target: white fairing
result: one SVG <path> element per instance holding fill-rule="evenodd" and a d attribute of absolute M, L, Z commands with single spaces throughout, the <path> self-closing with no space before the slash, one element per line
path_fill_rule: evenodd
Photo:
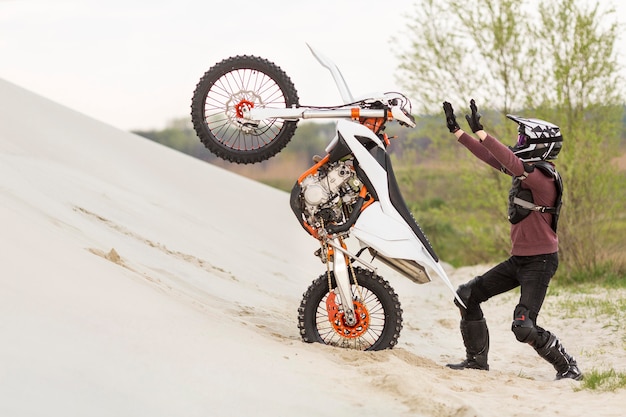
<path fill-rule="evenodd" d="M 396 209 L 391 202 L 387 179 L 387 172 L 361 144 L 355 136 L 365 136 L 372 139 L 380 147 L 384 149 L 384 146 L 376 135 L 365 126 L 352 122 L 341 120 L 337 124 L 337 129 L 352 151 L 359 164 L 360 168 L 364 171 L 375 190 L 379 200 L 368 207 L 361 213 L 352 230 L 351 235 L 357 238 L 363 246 L 372 248 L 381 254 L 389 258 L 412 260 L 425 267 L 430 280 L 429 270 L 434 271 L 457 298 L 456 292 L 441 264 L 431 256 L 427 249 Z"/>
<path fill-rule="evenodd" d="M 380 204 L 377 201 L 362 212 L 354 227 L 352 234 L 368 246 L 375 248 L 379 252 L 387 257 L 403 259 L 413 259 L 424 251 L 429 259 L 425 259 L 426 265 L 432 262 L 430 254 L 426 251 L 423 245 L 406 223 L 384 213 Z M 419 256 L 416 260 L 424 258 L 424 256 Z M 422 264 L 425 262 L 418 262 Z"/>
<path fill-rule="evenodd" d="M 335 63 L 331 60 L 316 50 L 310 45 L 307 44 L 312 53 L 321 65 L 328 69 L 331 73 L 339 91 L 343 101 L 344 101 L 344 104 L 352 103 L 355 101 L 351 92 L 341 72 Z"/>

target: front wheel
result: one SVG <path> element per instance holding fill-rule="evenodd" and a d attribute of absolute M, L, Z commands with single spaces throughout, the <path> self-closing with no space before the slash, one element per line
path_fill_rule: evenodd
<path fill-rule="evenodd" d="M 244 55 L 225 59 L 208 70 L 199 81 L 193 94 L 191 109 L 191 117 L 195 131 L 205 147 L 220 158 L 237 163 L 253 163 L 267 160 L 284 148 L 294 135 L 297 122 L 278 119 L 261 120 L 259 124 L 252 124 L 242 117 L 244 110 L 256 107 L 290 108 L 299 104 L 298 94 L 292 82 L 283 70 L 273 63 L 263 58 Z"/>
<path fill-rule="evenodd" d="M 352 283 L 352 300 L 357 318 L 357 323 L 351 326 L 345 322 L 340 298 L 335 292 L 336 284 L 333 272 L 322 275 L 312 283 L 304 295 L 298 310 L 299 316 L 298 325 L 302 339 L 310 343 L 317 342 L 338 347 L 373 351 L 378 350 L 389 349 L 396 345 L 402 326 L 402 311 L 398 297 L 394 290 L 386 280 L 370 271 L 355 266 L 354 271 L 358 286 Z M 333 290 L 329 291 L 329 274 L 330 276 L 330 286 Z"/>

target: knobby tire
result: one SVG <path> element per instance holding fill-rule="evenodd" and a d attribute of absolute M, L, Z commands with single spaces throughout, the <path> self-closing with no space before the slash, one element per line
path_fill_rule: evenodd
<path fill-rule="evenodd" d="M 373 351 L 393 348 L 397 343 L 402 327 L 402 311 L 398 296 L 387 281 L 369 270 L 353 267 L 372 321 L 371 328 L 363 337 L 353 338 L 343 337 L 334 330 L 327 313 L 325 301 L 329 294 L 328 275 L 323 274 L 313 282 L 304 294 L 298 312 L 298 326 L 303 341 L 310 343 L 320 343 L 340 347 L 361 350 Z M 353 283 L 352 287 L 353 297 L 359 297 L 359 292 Z M 336 287 L 334 274 L 330 272 L 332 289 Z"/>
<path fill-rule="evenodd" d="M 297 120 L 289 121 L 280 119 L 264 120 L 257 126 L 246 126 L 237 110 L 244 106 L 279 108 L 289 108 L 299 105 L 298 94 L 291 80 L 283 70 L 275 64 L 263 58 L 245 55 L 228 58 L 218 63 L 205 73 L 197 84 L 192 98 L 191 117 L 196 134 L 207 149 L 217 156 L 228 161 L 245 164 L 260 162 L 268 159 L 280 152 L 292 138 L 297 126 Z"/>

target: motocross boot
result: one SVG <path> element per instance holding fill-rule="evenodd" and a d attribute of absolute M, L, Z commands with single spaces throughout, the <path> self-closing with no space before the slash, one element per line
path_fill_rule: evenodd
<path fill-rule="evenodd" d="M 469 321 L 462 319 L 460 323 L 460 327 L 461 333 L 466 350 L 466 359 L 457 364 L 447 364 L 446 366 L 452 369 L 458 370 L 467 369 L 489 370 L 488 360 L 489 340 L 489 333 L 485 318 L 474 321 Z"/>
<path fill-rule="evenodd" d="M 555 335 L 550 334 L 548 341 L 542 348 L 534 348 L 540 356 L 554 366 L 554 368 L 557 372 L 556 376 L 556 380 L 564 379 L 567 378 L 577 380 L 583 380 L 583 375 L 577 365 L 575 358 L 569 355 L 559 340 Z"/>

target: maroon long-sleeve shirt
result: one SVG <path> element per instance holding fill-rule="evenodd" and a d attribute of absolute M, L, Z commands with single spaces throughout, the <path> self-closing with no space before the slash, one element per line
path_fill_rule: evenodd
<path fill-rule="evenodd" d="M 519 223 L 511 225 L 510 236 L 512 245 L 511 254 L 515 256 L 528 256 L 558 252 L 558 237 L 551 226 L 552 214 L 532 211 L 529 215 Z M 506 146 L 490 135 L 481 142 L 464 132 L 458 140 L 478 158 L 494 168 L 516 177 L 524 173 L 523 162 Z M 554 207 L 557 196 L 557 190 L 553 178 L 546 175 L 539 169 L 534 169 L 522 183 L 521 187 L 531 190 L 535 205 Z"/>

